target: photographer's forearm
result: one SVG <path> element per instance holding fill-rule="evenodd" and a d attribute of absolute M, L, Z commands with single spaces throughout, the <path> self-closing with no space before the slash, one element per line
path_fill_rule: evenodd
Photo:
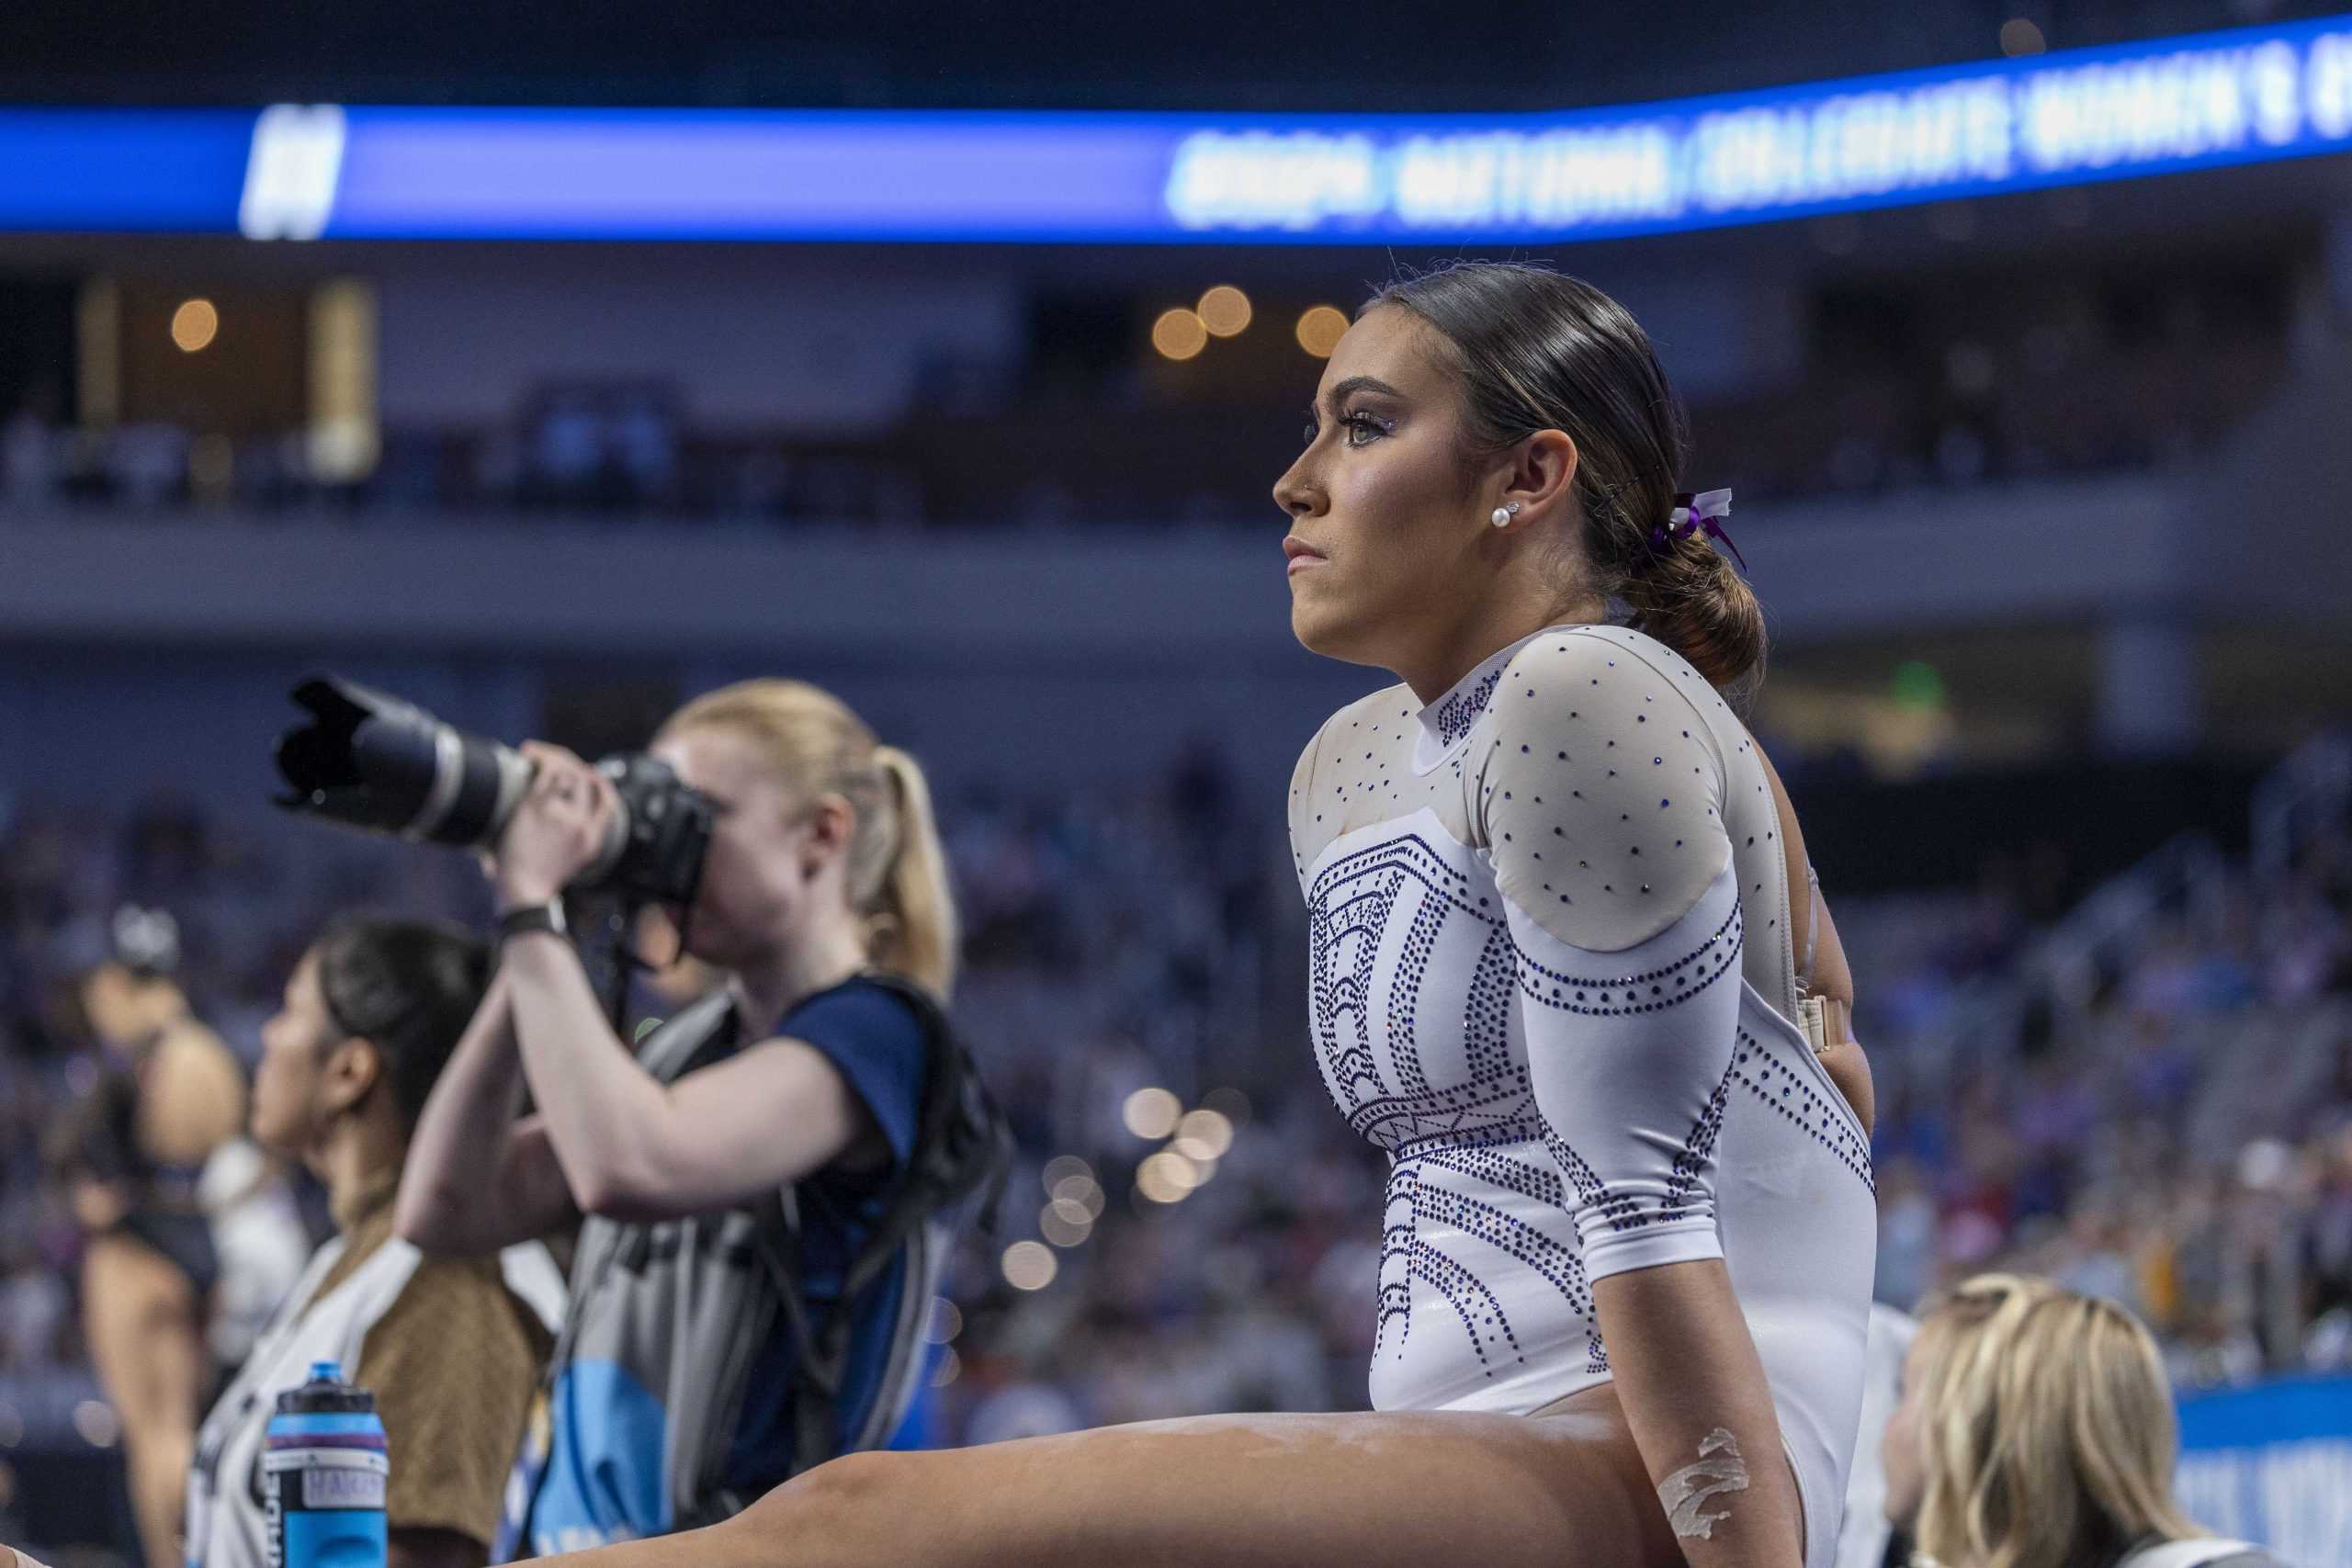
<path fill-rule="evenodd" d="M 511 982 L 501 970 L 428 1097 L 409 1146 L 396 1206 L 395 1224 L 399 1235 L 429 1253 L 481 1254 L 550 1231 L 567 1218 L 571 1205 L 542 1131 L 533 1122 L 518 1123 L 525 1082 L 513 1026 Z"/>
<path fill-rule="evenodd" d="M 503 967 L 514 982 L 514 1024 L 522 1062 L 550 1144 L 573 1201 L 587 1213 L 603 1213 L 638 1202 L 656 1185 L 653 1156 L 672 1108 L 662 1088 L 614 1033 L 576 953 L 563 938 L 548 933 L 533 933 L 508 941 Z"/>

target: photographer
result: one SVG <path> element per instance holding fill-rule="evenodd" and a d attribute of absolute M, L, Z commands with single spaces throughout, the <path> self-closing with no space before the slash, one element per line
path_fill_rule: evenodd
<path fill-rule="evenodd" d="M 562 927 L 559 896 L 591 866 L 620 803 L 609 777 L 557 747 L 526 746 L 535 771 L 494 853 L 503 952 L 493 987 L 427 1107 L 398 1206 L 400 1233 L 429 1250 L 481 1251 L 587 1216 L 572 1271 L 572 1311 L 513 1495 L 509 1545 L 541 1553 L 662 1533 L 726 1515 L 819 1457 L 883 1440 L 912 1392 L 930 1290 L 921 1246 L 880 1250 L 906 1234 L 909 1175 L 939 1109 L 925 1099 L 940 1054 L 956 946 L 955 920 L 927 787 L 919 768 L 830 694 L 800 682 L 758 680 L 702 696 L 667 721 L 651 753 L 709 803 L 713 821 L 695 894 L 673 917 L 687 951 L 729 976 L 727 987 L 673 1018 L 635 1057 L 616 1036 Z M 517 1122 L 526 1082 L 537 1113 Z"/>

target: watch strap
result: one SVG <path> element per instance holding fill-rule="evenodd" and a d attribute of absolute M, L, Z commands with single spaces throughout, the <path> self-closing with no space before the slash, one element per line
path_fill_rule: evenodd
<path fill-rule="evenodd" d="M 568 929 L 560 899 L 521 906 L 503 912 L 497 918 L 496 941 L 501 947 L 514 937 L 537 932 L 545 932 L 560 937 L 568 937 Z"/>

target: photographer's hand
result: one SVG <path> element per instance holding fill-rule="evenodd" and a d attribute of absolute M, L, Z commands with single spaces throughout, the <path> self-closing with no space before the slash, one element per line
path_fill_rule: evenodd
<path fill-rule="evenodd" d="M 536 765 L 529 787 L 503 831 L 494 859 L 492 876 L 501 910 L 544 903 L 553 899 L 596 860 L 619 804 L 612 783 L 569 750 L 537 741 L 526 741 L 519 750 Z"/>

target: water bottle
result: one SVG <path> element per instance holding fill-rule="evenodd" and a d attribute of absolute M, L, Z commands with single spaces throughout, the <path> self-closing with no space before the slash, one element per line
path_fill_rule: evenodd
<path fill-rule="evenodd" d="M 275 1414 L 267 1423 L 263 1465 L 267 1568 L 385 1568 L 387 1554 L 386 1497 L 389 1466 L 385 1434 L 372 1393 L 343 1381 L 337 1361 L 313 1361 L 308 1382 L 277 1394 Z"/>

